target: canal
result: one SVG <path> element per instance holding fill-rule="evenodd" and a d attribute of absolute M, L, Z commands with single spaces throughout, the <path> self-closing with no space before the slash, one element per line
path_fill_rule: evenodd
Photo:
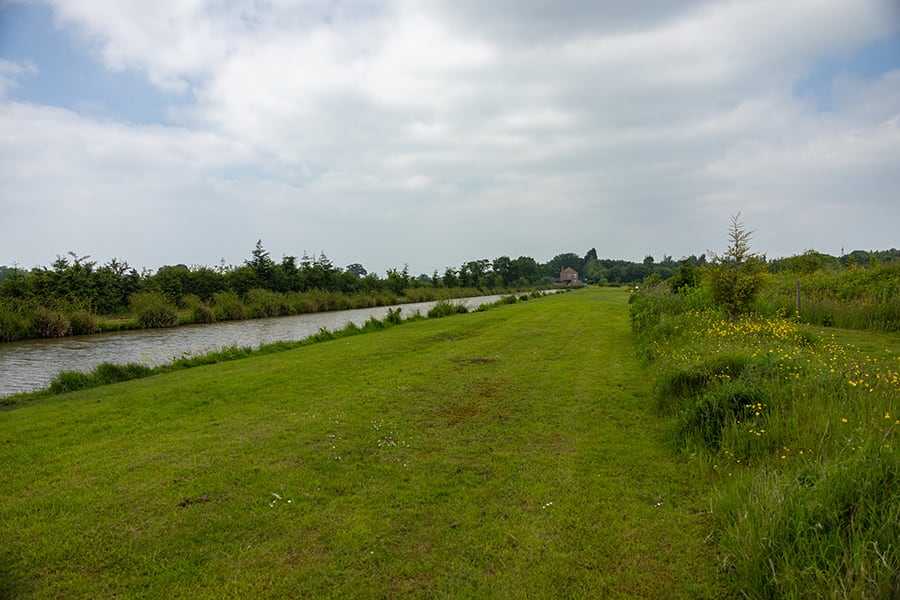
<path fill-rule="evenodd" d="M 89 371 L 103 362 L 119 364 L 138 363 L 150 366 L 160 366 L 182 357 L 199 355 L 233 346 L 257 348 L 261 345 L 282 341 L 300 341 L 324 329 L 335 331 L 351 322 L 361 326 L 370 318 L 383 319 L 391 308 L 402 307 L 401 317 L 409 317 L 418 312 L 424 315 L 437 302 L 426 302 L 382 307 L 308 314 L 274 318 L 224 322 L 205 325 L 193 325 L 167 329 L 135 330 L 94 335 L 0 343 L 0 397 L 46 388 L 57 374 L 64 371 Z M 497 301 L 502 296 L 492 295 L 456 300 L 471 309 Z"/>

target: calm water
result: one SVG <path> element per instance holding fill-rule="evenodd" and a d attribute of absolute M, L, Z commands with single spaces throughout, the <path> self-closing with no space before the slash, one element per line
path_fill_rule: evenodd
<path fill-rule="evenodd" d="M 153 366 L 169 363 L 182 356 L 203 354 L 234 345 L 255 347 L 279 341 L 297 341 L 319 332 L 323 328 L 336 331 L 351 322 L 361 326 L 370 318 L 383 319 L 390 307 L 372 308 L 200 325 L 157 330 L 140 330 L 46 340 L 0 343 L 0 397 L 48 387 L 53 377 L 61 371 L 89 371 L 102 362 L 121 364 L 133 362 Z M 401 317 L 409 317 L 417 311 L 424 315 L 435 303 L 402 304 Z M 483 296 L 456 301 L 473 309 L 480 305 L 497 301 L 501 296 Z"/>

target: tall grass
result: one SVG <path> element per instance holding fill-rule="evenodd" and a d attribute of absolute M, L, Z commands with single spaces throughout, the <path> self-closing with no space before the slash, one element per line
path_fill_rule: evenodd
<path fill-rule="evenodd" d="M 792 315 L 796 313 L 796 292 L 798 282 L 800 286 L 800 319 L 806 323 L 855 329 L 865 329 L 879 331 L 900 331 L 900 263 L 888 263 L 865 268 L 854 267 L 837 270 L 822 270 L 807 274 L 783 273 L 771 275 L 756 304 L 757 310 L 768 315 Z"/>
<path fill-rule="evenodd" d="M 169 302 L 161 292 L 142 292 L 133 295 L 131 299 L 131 308 L 142 328 L 161 328 L 174 327 L 179 324 L 178 310 L 173 304 Z"/>
<path fill-rule="evenodd" d="M 659 286 L 639 292 L 632 305 L 633 325 L 642 341 L 644 354 L 656 370 L 655 391 L 659 408 L 676 416 L 670 439 L 691 458 L 701 476 L 713 479 L 719 491 L 712 504 L 724 567 L 735 594 L 757 598 L 900 598 L 900 366 L 895 337 L 883 338 L 894 346 L 874 354 L 819 336 L 793 321 L 758 315 L 732 321 L 713 310 L 691 308 Z"/>

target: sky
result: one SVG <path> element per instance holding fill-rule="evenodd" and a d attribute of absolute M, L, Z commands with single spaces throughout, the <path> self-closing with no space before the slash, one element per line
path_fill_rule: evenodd
<path fill-rule="evenodd" d="M 103 264 L 113 258 L 150 271 L 169 264 L 240 265 L 260 241 L 273 258 L 324 254 L 339 268 L 357 262 L 373 273 L 406 266 L 416 275 L 485 258 L 529 256 L 541 262 L 566 252 L 637 261 L 725 251 L 732 215 L 753 233 L 751 248 L 772 258 L 815 250 L 829 254 L 900 247 L 900 0 L 561 0 L 247 0 L 0 0 L 0 266 L 45 267 L 69 251 Z"/>

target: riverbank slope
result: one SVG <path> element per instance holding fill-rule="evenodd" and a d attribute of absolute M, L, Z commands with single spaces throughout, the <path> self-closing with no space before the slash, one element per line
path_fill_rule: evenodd
<path fill-rule="evenodd" d="M 416 322 L 378 332 L 210 367 L 202 367 L 57 397 L 0 413 L 0 460 L 6 466 L 0 496 L 0 596 L 27 597 L 507 597 L 693 598 L 717 595 L 715 549 L 704 542 L 709 529 L 703 505 L 708 490 L 697 489 L 682 461 L 663 445 L 665 424 L 654 414 L 646 373 L 636 357 L 627 316 L 627 293 L 606 289 L 553 296 L 478 313 Z"/>

